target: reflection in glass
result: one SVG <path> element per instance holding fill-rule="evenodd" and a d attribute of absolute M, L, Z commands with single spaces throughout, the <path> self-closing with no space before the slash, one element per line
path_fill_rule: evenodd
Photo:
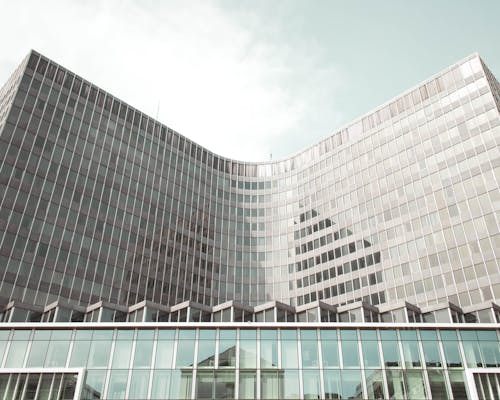
<path fill-rule="evenodd" d="M 427 399 L 425 391 L 424 383 L 422 373 L 423 372 L 414 370 L 415 371 L 404 371 L 405 380 L 405 384 L 408 396 L 411 399 Z"/>
<path fill-rule="evenodd" d="M 158 340 L 157 345 L 156 351 L 156 355 L 155 368 L 171 368 L 173 359 L 173 350 L 172 341 L 164 340 Z"/>
<path fill-rule="evenodd" d="M 337 336 L 335 330 L 321 330 L 321 346 L 323 365 L 324 368 L 335 367 L 339 367 L 338 345 Z"/>
<path fill-rule="evenodd" d="M 175 399 L 191 399 L 192 374 L 192 370 L 172 370 L 170 385 L 170 398 Z"/>
<path fill-rule="evenodd" d="M 279 384 L 277 372 L 273 371 L 261 371 L 261 398 L 266 399 L 279 399 Z"/>
<path fill-rule="evenodd" d="M 123 340 L 116 340 L 113 355 L 112 369 L 128 369 L 130 364 L 130 360 L 132 348 L 132 342 Z"/>
<path fill-rule="evenodd" d="M 325 394 L 325 399 L 339 399 L 341 392 L 341 386 L 340 370 L 335 370 L 329 369 L 331 370 L 323 370 L 323 374 Z"/>
<path fill-rule="evenodd" d="M 108 386 L 108 392 L 107 399 L 114 399 L 119 400 L 125 398 L 127 380 L 128 372 L 127 370 L 111 370 Z"/>
<path fill-rule="evenodd" d="M 161 399 L 168 398 L 169 394 L 170 384 L 170 378 L 171 370 L 155 370 L 154 372 L 152 384 L 151 397 L 154 399 Z"/>
<path fill-rule="evenodd" d="M 374 399 L 376 400 L 385 398 L 384 393 L 384 388 L 382 372 L 381 370 L 365 370 L 366 382 L 368 399 Z"/>
<path fill-rule="evenodd" d="M 424 356 L 427 367 L 441 367 L 442 365 L 440 353 L 438 344 L 436 339 L 436 341 L 422 341 L 423 348 L 424 352 Z"/>
<path fill-rule="evenodd" d="M 94 340 L 91 345 L 88 362 L 88 368 L 102 367 L 101 368 L 107 367 L 109 360 L 109 356 L 111 345 L 111 340 Z"/>
<path fill-rule="evenodd" d="M 236 330 L 220 330 L 219 347 L 219 367 L 236 367 Z"/>
<path fill-rule="evenodd" d="M 153 346 L 153 340 L 137 340 L 136 344 L 134 360 L 133 365 L 134 368 L 151 368 L 151 361 Z"/>
<path fill-rule="evenodd" d="M 198 371 L 196 378 L 196 399 L 212 399 L 213 395 L 214 383 L 214 376 L 213 371 Z"/>
<path fill-rule="evenodd" d="M 355 367 L 359 367 L 359 363 L 358 342 L 356 341 L 341 341 L 342 352 L 343 364 L 344 368 Z"/>
<path fill-rule="evenodd" d="M 279 373 L 280 383 L 280 387 L 282 390 L 280 393 L 280 398 L 289 399 L 296 399 L 300 397 L 299 394 L 300 393 L 299 386 L 299 370 L 285 370 Z"/>
<path fill-rule="evenodd" d="M 445 399 L 449 397 L 447 393 L 445 379 L 443 370 L 429 370 L 427 371 L 429 379 L 430 391 L 433 399 Z"/>
<path fill-rule="evenodd" d="M 319 371 L 315 370 L 304 370 L 303 373 L 304 397 L 304 399 L 316 399 L 320 398 L 321 394 L 320 381 Z"/>
<path fill-rule="evenodd" d="M 341 398 L 352 399 L 363 399 L 362 389 L 361 370 L 341 370 L 342 393 Z"/>
<path fill-rule="evenodd" d="M 249 330 L 245 329 L 240 331 L 240 335 L 239 348 L 240 351 L 239 358 L 240 356 L 239 363 L 240 368 L 249 368 L 256 369 L 257 353 L 256 330 Z"/>
<path fill-rule="evenodd" d="M 177 344 L 176 368 L 189 367 L 193 366 L 194 348 L 194 341 L 188 340 L 179 340 Z"/>
<path fill-rule="evenodd" d="M 296 331 L 286 330 L 281 330 L 281 348 L 282 368 L 298 368 L 298 345 L 297 340 Z"/>
<path fill-rule="evenodd" d="M 149 382 L 149 371 L 145 370 L 133 370 L 132 372 L 129 391 L 128 399 L 132 399 L 141 400 L 147 398 Z"/>
<path fill-rule="evenodd" d="M 256 378 L 256 371 L 240 371 L 239 378 L 239 399 L 255 399 L 257 394 L 256 391 L 256 387 L 257 383 Z"/>
<path fill-rule="evenodd" d="M 215 374 L 215 395 L 214 393 L 216 399 L 233 399 L 235 396 L 235 371 L 216 371 Z"/>

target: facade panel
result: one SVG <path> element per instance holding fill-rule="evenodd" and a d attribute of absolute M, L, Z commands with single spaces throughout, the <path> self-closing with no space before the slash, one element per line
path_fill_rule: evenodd
<path fill-rule="evenodd" d="M 308 148 L 282 160 L 253 163 L 219 157 L 33 50 L 0 91 L 0 274 L 1 338 L 0 398 L 158 399 L 163 398 L 331 398 L 395 399 L 494 398 L 499 391 L 498 323 L 500 319 L 500 213 L 500 84 L 476 54 L 466 58 Z"/>

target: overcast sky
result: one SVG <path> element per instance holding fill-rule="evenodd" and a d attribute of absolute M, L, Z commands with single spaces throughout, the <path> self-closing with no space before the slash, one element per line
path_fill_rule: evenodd
<path fill-rule="evenodd" d="M 439 0 L 415 1 L 269 1 L 143 1 L 54 1 L 0 0 L 0 82 L 4 82 L 28 51 L 33 48 L 127 102 L 218 154 L 242 160 L 262 160 L 282 158 L 316 142 L 352 120 L 471 53 L 478 51 L 495 75 L 500 77 L 500 1 Z"/>

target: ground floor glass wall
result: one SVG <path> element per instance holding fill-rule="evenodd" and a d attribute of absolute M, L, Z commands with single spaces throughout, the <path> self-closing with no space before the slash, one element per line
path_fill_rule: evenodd
<path fill-rule="evenodd" d="M 458 329 L 431 328 L 405 329 L 401 327 L 356 329 L 348 327 L 237 327 L 174 327 L 138 328 L 123 324 L 116 327 L 90 328 L 82 325 L 75 329 L 49 329 L 49 325 L 33 325 L 28 329 L 0 329 L 0 399 L 5 399 L 7 372 L 36 370 L 41 383 L 42 372 L 55 369 L 81 370 L 84 377 L 81 393 L 83 399 L 300 399 L 465 399 L 470 398 L 466 371 L 470 369 L 490 371 L 500 367 L 499 332 L 495 329 L 470 328 L 463 325 Z M 35 396 L 18 399 L 41 399 L 35 389 Z"/>

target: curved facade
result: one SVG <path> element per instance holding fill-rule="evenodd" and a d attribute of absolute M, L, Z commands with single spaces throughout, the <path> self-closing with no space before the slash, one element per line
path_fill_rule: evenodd
<path fill-rule="evenodd" d="M 264 163 L 241 162 L 217 156 L 37 53 L 32 51 L 0 91 L 0 399 L 38 400 L 253 399 L 305 399 L 498 400 L 500 392 L 500 236 L 500 86 L 477 55 L 470 56 L 316 144 L 284 160 Z"/>
<path fill-rule="evenodd" d="M 499 185 L 500 181 L 498 84 L 476 54 L 462 61 L 309 148 L 283 160 L 261 163 L 242 162 L 220 157 L 124 103 L 33 51 L 3 89 L 0 129 L 1 176 L 0 257 L 3 272 L 0 294 L 3 303 L 13 300 L 43 306 L 60 299 L 83 306 L 103 300 L 127 306 L 146 300 L 169 306 L 187 300 L 210 306 L 231 300 L 250 306 L 273 300 L 296 306 L 320 300 L 335 306 L 360 301 L 374 305 L 403 300 L 423 307 L 448 301 L 463 307 L 500 298 Z"/>

